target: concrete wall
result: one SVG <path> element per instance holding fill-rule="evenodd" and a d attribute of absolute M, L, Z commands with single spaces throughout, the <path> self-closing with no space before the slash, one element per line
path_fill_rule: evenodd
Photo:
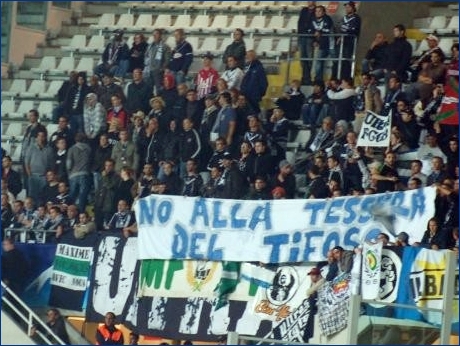
<path fill-rule="evenodd" d="M 361 62 L 370 46 L 377 32 L 382 32 L 391 41 L 393 37 L 392 31 L 395 24 L 404 24 L 408 29 L 412 27 L 414 18 L 425 17 L 429 17 L 429 9 L 433 2 L 384 2 L 362 1 L 358 12 L 362 20 L 362 26 L 357 53 L 357 68 L 360 72 L 361 66 Z"/>

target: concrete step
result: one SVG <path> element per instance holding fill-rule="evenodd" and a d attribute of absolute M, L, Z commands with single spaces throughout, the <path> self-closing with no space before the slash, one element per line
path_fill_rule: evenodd
<path fill-rule="evenodd" d="M 53 56 L 58 57 L 65 56 L 69 56 L 70 53 L 68 52 L 64 52 L 61 47 L 62 46 L 48 46 L 46 47 L 37 47 L 37 53 L 41 56 Z"/>
<path fill-rule="evenodd" d="M 90 4 L 86 4 L 83 16 L 87 13 L 93 15 L 101 15 L 105 13 L 111 13 L 120 14 L 127 13 L 127 10 L 118 6 L 118 2 L 108 2 L 106 3 L 100 3 L 96 4 L 94 3 Z"/>
<path fill-rule="evenodd" d="M 78 34 L 81 35 L 86 35 L 90 33 L 89 25 L 83 25 L 83 24 L 78 26 L 74 25 L 63 25 L 61 29 L 60 36 L 71 37 Z"/>
<path fill-rule="evenodd" d="M 24 59 L 24 61 L 21 67 L 21 70 L 28 70 L 32 68 L 38 67 L 41 61 L 41 57 L 35 56 L 26 56 Z"/>

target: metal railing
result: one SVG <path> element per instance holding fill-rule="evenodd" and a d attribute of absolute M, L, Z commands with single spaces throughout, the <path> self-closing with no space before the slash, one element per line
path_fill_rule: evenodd
<path fill-rule="evenodd" d="M 50 345 L 55 344 L 65 345 L 66 343 L 49 328 L 41 319 L 38 315 L 34 312 L 2 281 L 1 283 L 2 289 L 2 311 L 4 308 L 4 304 L 8 306 L 10 314 L 14 313 L 16 317 L 23 321 L 27 326 L 26 331 L 29 336 L 32 334 L 33 329 L 36 329 L 34 335 L 37 335 L 43 343 Z"/>
<path fill-rule="evenodd" d="M 57 230 L 49 230 L 38 228 L 40 229 L 31 228 L 27 228 L 8 228 L 4 229 L 6 237 L 15 237 L 13 238 L 19 237 L 18 241 L 22 243 L 35 243 L 42 244 L 46 243 L 46 236 L 51 233 L 55 234 Z M 28 234 L 34 234 L 35 239 L 28 239 Z"/>

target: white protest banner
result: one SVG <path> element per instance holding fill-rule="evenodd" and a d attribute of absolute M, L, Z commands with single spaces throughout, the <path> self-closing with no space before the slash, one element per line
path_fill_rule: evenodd
<path fill-rule="evenodd" d="M 362 295 L 363 299 L 375 299 L 379 296 L 380 282 L 381 265 L 382 253 L 383 244 L 379 242 L 375 244 L 364 243 L 362 253 L 362 274 L 361 279 Z"/>
<path fill-rule="evenodd" d="M 391 130 L 391 114 L 387 116 L 382 116 L 368 110 L 365 118 L 363 122 L 359 136 L 358 135 L 357 146 L 385 147 L 389 146 Z"/>
<path fill-rule="evenodd" d="M 350 250 L 366 240 L 374 240 L 379 232 L 385 232 L 393 238 L 398 233 L 405 230 L 414 241 L 421 239 L 428 220 L 434 215 L 435 188 L 430 187 L 421 189 L 371 195 L 339 197 L 332 199 L 302 200 L 303 199 L 259 201 L 227 200 L 175 196 L 153 195 L 137 200 L 134 207 L 138 224 L 138 259 L 186 259 L 220 261 L 279 263 L 288 262 L 319 261 L 325 258 L 328 250 L 337 245 Z"/>

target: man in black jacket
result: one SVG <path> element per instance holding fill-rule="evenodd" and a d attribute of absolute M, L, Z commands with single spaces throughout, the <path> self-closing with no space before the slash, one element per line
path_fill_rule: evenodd
<path fill-rule="evenodd" d="M 314 1 L 308 1 L 306 7 L 302 7 L 299 15 L 297 32 L 299 35 L 298 39 L 298 43 L 300 51 L 300 55 L 301 59 L 313 59 L 313 37 L 307 36 L 310 23 L 314 18 L 315 14 L 316 2 Z M 311 74 L 312 60 L 301 60 L 302 70 L 302 81 L 301 81 L 303 85 L 311 85 Z"/>
<path fill-rule="evenodd" d="M 229 152 L 225 152 L 223 156 L 223 164 L 224 170 L 217 184 L 216 198 L 231 199 L 241 199 L 245 195 L 247 188 L 243 177 L 235 163 L 233 161 L 233 157 Z"/>
<path fill-rule="evenodd" d="M 388 80 L 391 75 L 395 74 L 404 81 L 406 78 L 406 71 L 410 65 L 410 61 L 412 54 L 412 48 L 411 44 L 407 40 L 405 34 L 405 26 L 401 24 L 398 24 L 393 27 L 394 41 L 388 45 L 387 50 L 387 54 L 386 63 L 384 71 L 386 80 Z"/>
<path fill-rule="evenodd" d="M 266 92 L 268 86 L 268 82 L 266 74 L 263 66 L 261 62 L 257 59 L 256 54 L 254 50 L 248 50 L 246 56 L 246 62 L 244 70 L 245 73 L 241 84 L 240 89 L 241 93 L 245 96 L 252 107 L 256 113 L 260 113 L 260 109 L 259 104 Z"/>
<path fill-rule="evenodd" d="M 12 169 L 12 160 L 10 156 L 7 155 L 2 158 L 2 179 L 5 179 L 7 183 L 8 191 L 12 193 L 15 198 L 20 193 L 22 189 L 22 185 L 21 176 L 19 173 Z"/>

